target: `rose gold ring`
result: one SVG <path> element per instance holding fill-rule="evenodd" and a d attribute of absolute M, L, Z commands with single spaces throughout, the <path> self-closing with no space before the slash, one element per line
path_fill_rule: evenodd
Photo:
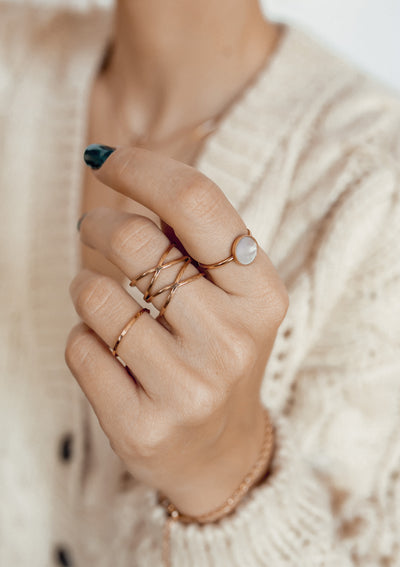
<path fill-rule="evenodd" d="M 163 315 L 172 298 L 179 287 L 206 275 L 200 272 L 186 279 L 181 279 L 185 270 L 192 259 L 190 256 L 183 256 L 166 262 L 166 258 L 174 246 L 171 242 L 162 255 L 158 263 L 155 267 L 149 269 L 132 279 L 129 285 L 132 286 L 136 286 L 137 282 L 144 277 L 152 273 L 153 275 L 149 284 L 144 293 L 143 299 L 147 302 L 149 302 L 155 297 L 165 291 L 170 291 L 160 311 L 159 316 Z M 183 262 L 183 266 L 179 271 L 174 281 L 170 284 L 154 292 L 152 290 L 162 269 L 164 269 L 181 262 Z"/>
<path fill-rule="evenodd" d="M 207 270 L 213 269 L 233 261 L 240 265 L 249 265 L 255 260 L 258 250 L 258 245 L 256 240 L 251 234 L 250 230 L 247 227 L 247 234 L 236 237 L 233 242 L 231 248 L 231 255 L 223 260 L 210 264 L 205 264 L 197 262 L 198 266 Z"/>
<path fill-rule="evenodd" d="M 110 349 L 114 357 L 118 357 L 117 350 L 117 349 L 121 342 L 123 338 L 127 333 L 140 316 L 145 312 L 151 313 L 149 312 L 151 311 L 147 308 L 141 308 L 128 322 L 122 330 L 115 343 L 113 348 L 111 349 Z"/>

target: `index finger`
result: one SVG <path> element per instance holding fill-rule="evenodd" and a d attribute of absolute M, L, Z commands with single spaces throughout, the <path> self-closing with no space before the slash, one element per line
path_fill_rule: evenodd
<path fill-rule="evenodd" d="M 154 212 L 172 228 L 190 256 L 200 263 L 209 264 L 220 261 L 230 256 L 232 243 L 239 235 L 245 235 L 247 231 L 246 225 L 223 192 L 211 179 L 191 166 L 147 149 L 132 147 L 109 148 L 106 162 L 93 172 L 101 182 L 142 204 Z M 257 255 L 251 264 L 244 266 L 232 261 L 211 271 L 212 280 L 224 290 L 234 295 L 250 295 L 253 288 L 260 290 L 260 280 L 276 279 L 275 269 L 265 253 L 260 248 Z M 90 147 L 94 153 L 97 146 L 93 145 L 86 149 L 85 160 Z"/>

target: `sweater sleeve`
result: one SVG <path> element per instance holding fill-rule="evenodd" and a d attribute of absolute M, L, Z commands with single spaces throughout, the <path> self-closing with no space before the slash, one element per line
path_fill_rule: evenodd
<path fill-rule="evenodd" d="M 214 523 L 202 525 L 174 522 L 171 527 L 171 563 L 173 567 L 211 567 L 216 565 L 236 567 L 284 566 L 351 566 L 346 555 L 335 546 L 334 523 L 330 509 L 328 493 L 310 464 L 303 458 L 291 439 L 289 423 L 280 417 L 276 422 L 276 445 L 271 472 L 265 481 L 251 490 L 231 514 Z M 118 526 L 110 555 L 124 553 L 123 567 L 133 565 L 139 567 L 162 566 L 162 538 L 166 517 L 164 508 L 158 503 L 156 491 L 140 485 L 128 494 L 121 495 L 115 509 Z M 132 523 L 134 518 L 133 511 L 140 509 L 141 522 Z"/>
<path fill-rule="evenodd" d="M 270 475 L 266 481 L 252 490 L 246 499 L 239 504 L 234 513 L 216 523 L 202 526 L 194 525 L 189 526 L 179 523 L 172 524 L 171 539 L 172 545 L 171 550 L 172 566 L 191 565 L 201 567 L 216 565 L 245 566 L 290 565 L 319 566 L 350 565 L 345 556 L 335 545 L 334 524 L 330 511 L 328 494 L 311 467 L 296 449 L 290 435 L 290 428 L 284 420 L 278 418 L 275 423 L 276 429 L 276 450 Z M 165 513 L 153 499 L 152 520 L 162 522 Z"/>

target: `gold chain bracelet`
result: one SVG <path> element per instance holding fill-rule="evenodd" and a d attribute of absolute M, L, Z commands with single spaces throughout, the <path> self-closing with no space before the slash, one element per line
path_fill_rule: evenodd
<path fill-rule="evenodd" d="M 166 520 L 163 531 L 162 552 L 162 559 L 164 567 L 171 567 L 171 526 L 174 521 L 179 521 L 185 523 L 212 523 L 231 513 L 237 505 L 254 485 L 262 480 L 268 472 L 273 450 L 274 442 L 274 429 L 269 416 L 269 412 L 264 407 L 265 428 L 264 437 L 260 452 L 256 462 L 230 497 L 221 505 L 209 512 L 197 516 L 193 516 L 181 513 L 169 500 L 166 496 L 159 491 L 158 494 L 158 501 L 166 510 Z M 258 478 L 263 469 L 265 474 L 260 478 Z"/>

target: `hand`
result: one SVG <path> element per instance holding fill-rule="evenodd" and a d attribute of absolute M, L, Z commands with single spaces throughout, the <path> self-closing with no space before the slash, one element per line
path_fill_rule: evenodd
<path fill-rule="evenodd" d="M 259 248 L 255 261 L 246 266 L 232 262 L 209 271 L 209 278 L 200 277 L 177 290 L 163 316 L 155 318 L 144 312 L 120 342 L 118 353 L 132 372 L 133 378 L 109 351 L 128 320 L 140 309 L 140 305 L 112 278 L 84 269 L 74 278 L 70 290 L 77 312 L 84 322 L 71 331 L 66 349 L 66 361 L 93 407 L 112 448 L 137 479 L 163 492 L 183 513 L 194 515 L 206 513 L 220 504 L 233 492 L 257 459 L 264 433 L 260 388 L 264 371 L 279 327 L 288 309 L 288 296 L 285 286 L 265 252 Z M 99 180 L 155 212 L 165 223 L 165 230 L 183 251 L 199 262 L 209 264 L 229 257 L 233 239 L 246 232 L 246 225 L 218 186 L 197 170 L 187 165 L 144 149 L 120 147 L 113 152 L 101 168 L 94 173 Z M 155 266 L 170 241 L 152 220 L 144 216 L 98 207 L 88 212 L 81 224 L 80 233 L 83 243 L 99 251 L 131 278 Z M 155 289 L 171 284 L 183 263 L 161 270 Z M 166 291 L 151 300 L 159 310 L 166 298 Z M 151 274 L 138 281 L 137 286 L 143 293 L 151 279 Z M 185 279 L 199 271 L 191 262 L 184 273 Z M 167 257 L 174 260 L 183 254 L 175 247 Z"/>

